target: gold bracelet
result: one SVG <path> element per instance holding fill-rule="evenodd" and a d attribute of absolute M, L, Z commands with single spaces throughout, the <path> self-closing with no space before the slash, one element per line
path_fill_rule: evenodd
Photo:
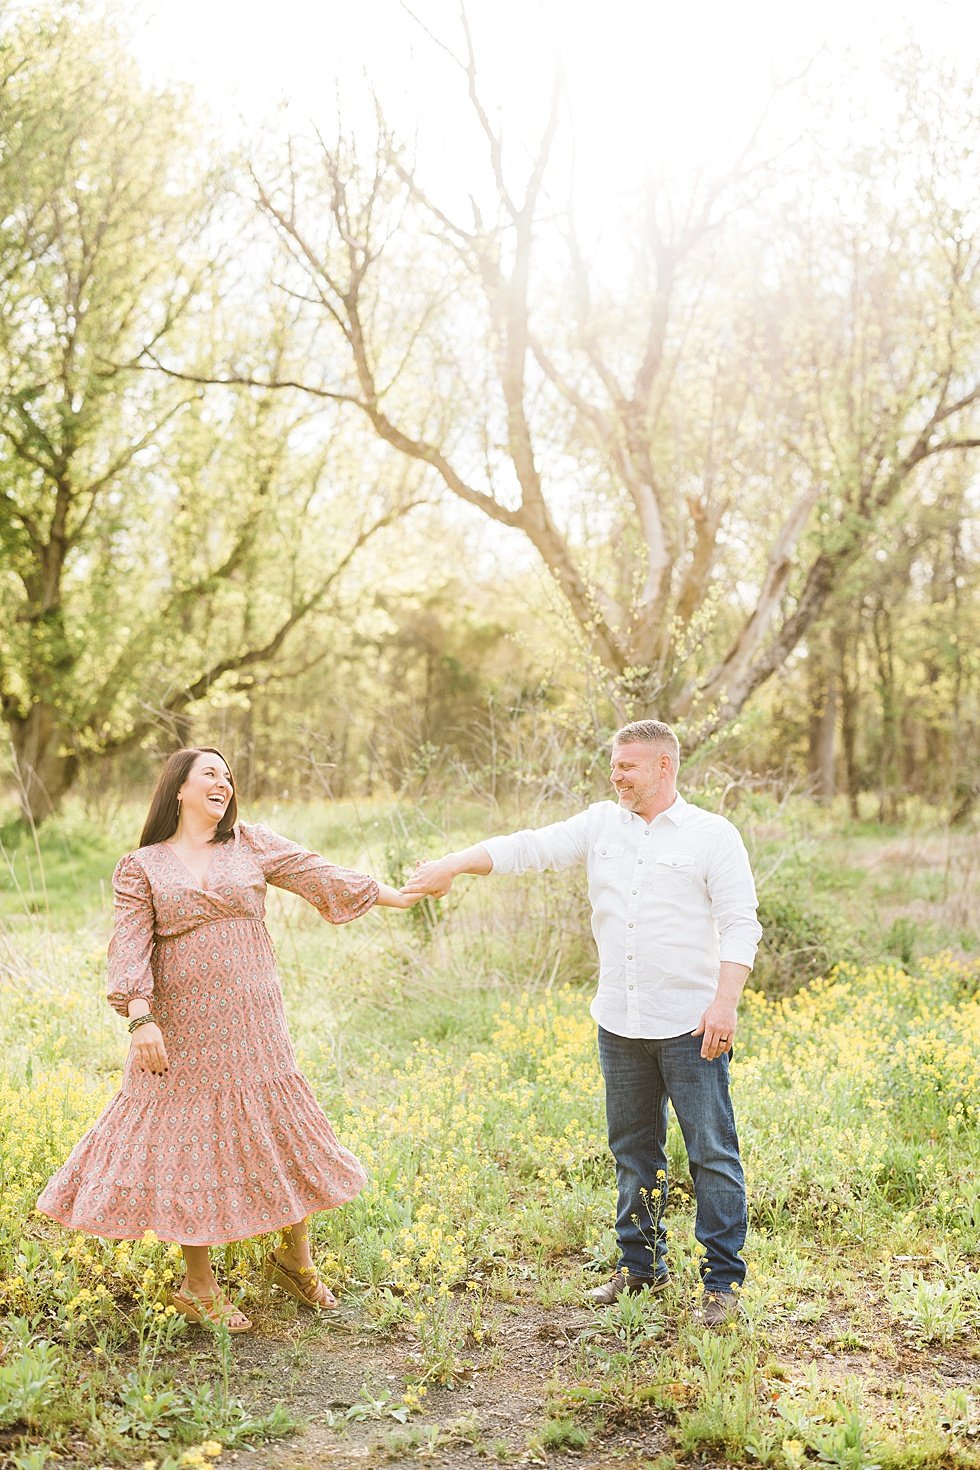
<path fill-rule="evenodd" d="M 154 1022 L 153 1014 L 149 1012 L 129 1019 L 127 1030 L 131 1034 L 142 1025 Z"/>

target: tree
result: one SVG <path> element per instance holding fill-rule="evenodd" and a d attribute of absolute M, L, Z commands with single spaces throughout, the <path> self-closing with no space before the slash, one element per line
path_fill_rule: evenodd
<path fill-rule="evenodd" d="M 360 410 L 384 444 L 434 471 L 450 494 L 532 542 L 573 614 L 585 645 L 603 664 L 620 714 L 658 705 L 700 738 L 732 719 L 799 646 L 890 510 L 917 485 L 930 460 L 977 447 L 980 382 L 975 326 L 980 243 L 957 196 L 974 171 L 974 98 L 945 77 L 924 85 L 922 57 L 908 57 L 896 84 L 902 131 L 896 141 L 890 125 L 835 159 L 796 156 L 792 166 L 765 147 L 762 124 L 726 172 L 712 179 L 651 181 L 635 214 L 617 223 L 633 263 L 621 281 L 611 281 L 573 227 L 574 209 L 555 211 L 547 181 L 562 117 L 558 88 L 530 163 L 502 134 L 480 89 L 474 45 L 464 17 L 464 49 L 458 65 L 485 143 L 489 183 L 464 220 L 437 199 L 383 122 L 366 163 L 352 139 L 318 140 L 311 154 L 295 139 L 280 173 L 253 170 L 256 203 L 282 246 L 282 283 L 307 303 L 347 361 L 314 378 L 292 368 L 279 382 Z M 277 385 L 256 371 L 238 368 L 237 379 Z"/>
<path fill-rule="evenodd" d="M 861 794 L 874 793 L 881 821 L 899 821 L 909 795 L 946 812 L 950 824 L 965 820 L 978 795 L 973 753 L 977 740 L 977 567 L 972 551 L 977 533 L 977 492 L 964 457 L 947 456 L 930 467 L 917 497 L 881 522 L 868 556 L 854 565 L 838 585 L 823 617 L 814 623 L 769 701 L 761 701 L 754 724 L 754 763 L 798 779 L 805 767 L 813 795 L 828 801 L 835 793 L 847 797 L 853 818 L 861 816 Z"/>
<path fill-rule="evenodd" d="M 181 105 L 142 86 L 112 27 L 73 7 L 26 20 L 2 54 L 0 188 L 0 574 L 4 606 L 0 667 L 0 709 L 11 740 L 24 813 L 37 820 L 56 807 L 84 761 L 132 746 L 157 729 L 173 740 L 189 707 L 275 657 L 304 618 L 323 603 L 359 546 L 401 509 L 395 475 L 363 498 L 324 554 L 314 541 L 331 522 L 334 479 L 352 472 L 342 439 L 330 444 L 306 401 L 227 391 L 220 399 L 145 370 L 146 354 L 166 347 L 193 366 L 209 349 L 220 319 L 211 306 L 226 274 L 214 220 L 221 202 L 225 238 L 231 225 L 221 171 L 205 160 Z M 271 373 L 279 370 L 282 317 L 259 308 Z"/>

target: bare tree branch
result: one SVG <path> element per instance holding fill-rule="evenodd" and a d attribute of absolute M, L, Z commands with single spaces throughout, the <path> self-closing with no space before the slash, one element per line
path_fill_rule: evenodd
<path fill-rule="evenodd" d="M 157 707 L 147 707 L 147 716 L 119 734 L 103 739 L 100 746 L 103 752 L 120 752 L 134 747 L 145 737 L 160 714 L 175 715 L 207 696 L 216 683 L 229 674 L 268 662 L 279 652 L 289 635 L 311 611 L 318 607 L 357 554 L 372 537 L 420 503 L 416 501 L 389 510 L 360 531 L 341 558 L 305 597 L 293 606 L 271 637 L 261 644 L 249 647 L 215 661 L 193 681 L 170 694 Z"/>

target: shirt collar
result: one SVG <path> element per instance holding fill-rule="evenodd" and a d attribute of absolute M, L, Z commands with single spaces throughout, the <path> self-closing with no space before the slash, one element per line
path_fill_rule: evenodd
<path fill-rule="evenodd" d="M 674 802 L 662 815 L 669 819 L 678 827 L 683 826 L 686 822 L 689 809 L 689 805 L 681 795 L 677 792 Z"/>
<path fill-rule="evenodd" d="M 690 806 L 678 792 L 671 806 L 658 815 L 666 817 L 677 827 L 685 826 Z M 621 819 L 625 824 L 635 820 L 649 826 L 637 813 L 626 811 L 620 811 Z"/>

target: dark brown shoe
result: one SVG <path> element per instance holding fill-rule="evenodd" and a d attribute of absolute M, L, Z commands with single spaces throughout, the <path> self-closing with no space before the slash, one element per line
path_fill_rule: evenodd
<path fill-rule="evenodd" d="M 624 1292 L 628 1294 L 638 1294 L 647 1288 L 652 1293 L 662 1292 L 670 1285 L 670 1278 L 666 1274 L 653 1278 L 639 1277 L 620 1270 L 603 1285 L 588 1292 L 588 1299 L 599 1306 L 612 1306 Z"/>
<path fill-rule="evenodd" d="M 746 1314 L 734 1292 L 726 1292 L 704 1291 L 701 1318 L 706 1326 L 715 1327 L 723 1326 L 730 1321 L 743 1319 Z"/>

